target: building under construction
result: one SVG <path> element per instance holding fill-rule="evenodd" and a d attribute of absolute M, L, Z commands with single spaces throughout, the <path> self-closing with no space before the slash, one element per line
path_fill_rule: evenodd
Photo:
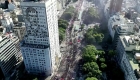
<path fill-rule="evenodd" d="M 117 12 L 121 11 L 122 4 L 123 0 L 111 0 L 110 5 L 110 14 L 113 14 Z"/>

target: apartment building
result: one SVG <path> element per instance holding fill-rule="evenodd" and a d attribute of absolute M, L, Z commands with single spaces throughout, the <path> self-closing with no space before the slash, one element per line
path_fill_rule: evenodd
<path fill-rule="evenodd" d="M 14 36 L 10 35 L 12 34 L 7 34 L 5 35 L 1 35 L 0 38 L 0 72 L 1 70 L 0 74 L 1 72 L 4 76 L 5 77 L 9 77 L 13 71 L 12 71 L 16 66 L 16 65 L 19 61 L 19 55 L 16 47 L 15 44 L 18 40 L 18 38 Z"/>
<path fill-rule="evenodd" d="M 57 1 L 55 0 L 35 0 L 35 2 L 32 0 L 22 0 L 21 3 L 21 7 L 26 28 L 26 31 L 23 43 L 21 46 L 22 54 L 24 59 L 25 67 L 28 73 L 42 75 L 51 75 L 57 68 L 59 64 L 61 56 L 59 48 L 59 40 L 58 36 L 59 34 L 58 30 L 57 13 Z"/>
<path fill-rule="evenodd" d="M 114 16 L 110 18 L 108 23 L 108 27 L 112 40 L 114 47 L 115 48 L 116 48 L 119 36 L 122 35 L 128 35 L 136 33 L 139 33 L 139 27 L 136 25 L 138 24 L 136 24 L 131 20 L 125 18 L 121 15 L 114 15 Z"/>
<path fill-rule="evenodd" d="M 120 35 L 119 40 L 116 48 L 117 56 L 116 54 L 117 61 L 123 71 L 125 75 L 125 80 L 139 80 L 140 78 L 140 66 L 139 68 L 140 62 L 140 51 L 139 53 L 140 49 L 140 35 L 134 34 L 136 35 L 121 36 Z"/>

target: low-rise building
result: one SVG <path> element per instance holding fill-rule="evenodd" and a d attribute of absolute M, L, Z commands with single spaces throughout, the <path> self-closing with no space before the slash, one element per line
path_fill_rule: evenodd
<path fill-rule="evenodd" d="M 0 8 L 0 21 L 2 26 L 6 28 L 6 32 L 11 32 L 12 29 L 14 25 L 13 22 L 12 18 L 10 17 L 10 13 L 8 11 L 7 13 L 5 9 L 5 11 Z"/>
<path fill-rule="evenodd" d="M 140 49 L 140 35 L 136 35 L 136 34 L 134 35 L 124 36 L 120 36 L 119 39 L 116 49 L 117 54 L 116 57 L 118 63 L 123 71 L 125 76 L 125 80 L 139 80 L 140 78 L 140 66 L 139 68 L 140 64 L 140 51 L 139 53 Z"/>

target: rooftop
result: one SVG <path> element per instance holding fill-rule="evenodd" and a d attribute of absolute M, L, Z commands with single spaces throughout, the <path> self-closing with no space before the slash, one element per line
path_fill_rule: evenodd
<path fill-rule="evenodd" d="M 140 61 L 135 58 L 139 58 L 135 56 L 137 54 L 139 54 L 140 56 L 140 53 L 135 53 L 135 54 L 134 56 L 134 53 L 130 52 L 126 52 L 128 59 L 132 68 L 134 72 L 136 77 L 138 78 L 136 79 L 140 79 Z"/>
<path fill-rule="evenodd" d="M 140 35 L 131 35 L 127 36 L 120 36 L 120 39 L 126 51 L 140 50 Z"/>
<path fill-rule="evenodd" d="M 128 58 L 133 70 L 137 69 L 138 70 L 139 70 L 139 66 L 138 61 L 134 58 L 134 54 L 131 52 L 127 52 L 127 54 Z"/>

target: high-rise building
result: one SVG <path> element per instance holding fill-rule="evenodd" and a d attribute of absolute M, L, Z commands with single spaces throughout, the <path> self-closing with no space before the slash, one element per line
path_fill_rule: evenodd
<path fill-rule="evenodd" d="M 15 66 L 16 68 L 16 64 L 20 61 L 20 58 L 18 57 L 20 57 L 17 50 L 15 43 L 17 43 L 17 41 L 19 41 L 17 37 L 13 36 L 11 35 L 13 34 L 8 34 L 4 35 L 1 35 L 0 38 L 0 57 L 1 55 L 0 60 L 0 74 L 4 74 L 2 75 L 6 78 L 10 76 L 12 72 L 12 69 L 13 71 Z"/>
<path fill-rule="evenodd" d="M 57 68 L 61 57 L 59 47 L 58 29 L 57 12 L 57 1 L 55 0 L 23 0 L 21 3 L 21 7 L 23 14 L 23 18 L 25 22 L 26 30 L 23 43 L 21 46 L 22 53 L 24 60 L 25 67 L 28 73 L 34 73 L 40 75 L 51 75 L 53 71 Z"/>

